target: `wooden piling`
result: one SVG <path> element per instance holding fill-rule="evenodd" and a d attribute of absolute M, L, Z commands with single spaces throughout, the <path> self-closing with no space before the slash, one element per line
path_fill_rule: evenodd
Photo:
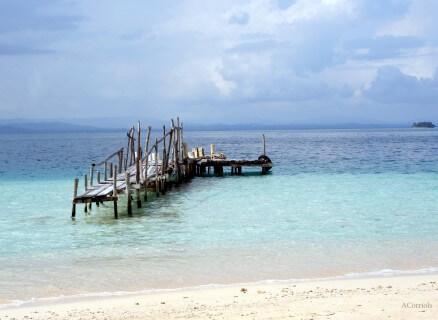
<path fill-rule="evenodd" d="M 117 166 L 118 165 L 114 166 L 113 177 L 113 195 L 114 213 L 114 218 L 117 219 L 118 219 L 118 212 L 117 203 L 118 199 L 117 192 Z"/>
<path fill-rule="evenodd" d="M 266 135 L 262 134 L 263 146 L 263 155 L 266 155 L 266 145 L 265 136 Z"/>
<path fill-rule="evenodd" d="M 90 171 L 90 186 L 93 186 L 94 182 L 94 176 L 95 166 L 94 162 L 91 166 Z"/>
<path fill-rule="evenodd" d="M 180 161 L 180 121 L 178 116 L 177 118 L 176 137 L 176 146 L 175 144 L 176 160 L 175 164 L 176 166 L 176 176 L 177 184 L 180 184 L 181 180 Z"/>
<path fill-rule="evenodd" d="M 138 122 L 137 135 L 137 146 L 136 167 L 136 192 L 137 204 L 137 208 L 141 208 L 142 204 L 141 205 L 140 191 L 141 181 L 140 183 L 141 172 L 140 174 L 141 166 L 141 161 L 142 157 L 141 152 L 141 128 L 140 121 Z"/>
<path fill-rule="evenodd" d="M 119 172 L 118 172 L 119 174 L 122 173 L 123 169 L 123 147 L 118 153 L 118 164 Z"/>
<path fill-rule="evenodd" d="M 99 175 L 101 175 L 100 171 L 97 171 L 97 183 L 100 184 L 101 182 L 101 176 Z"/>
<path fill-rule="evenodd" d="M 74 180 L 74 185 L 73 200 L 72 209 L 72 213 L 71 217 L 74 218 L 75 218 L 76 214 L 76 205 L 75 200 L 77 196 L 79 180 L 80 179 L 76 178 Z"/>
<path fill-rule="evenodd" d="M 166 169 L 167 171 L 166 164 L 166 129 L 164 124 L 163 127 L 163 148 L 162 152 L 163 156 L 161 170 L 161 183 L 162 183 L 161 187 L 161 191 L 163 195 L 165 194 L 166 190 Z"/>
<path fill-rule="evenodd" d="M 136 183 L 139 184 L 140 182 L 140 170 L 141 152 L 141 129 L 140 122 L 138 122 L 137 137 L 137 147 L 135 160 L 136 166 Z"/>
<path fill-rule="evenodd" d="M 113 164 L 111 161 L 109 164 L 110 178 L 113 178 L 114 174 L 113 169 Z"/>
<path fill-rule="evenodd" d="M 131 139 L 131 137 L 132 127 L 127 134 L 128 139 L 126 151 L 126 157 L 124 163 L 124 169 L 127 170 L 128 166 L 128 162 L 130 153 Z"/>
<path fill-rule="evenodd" d="M 128 216 L 132 216 L 132 206 L 131 202 L 130 185 L 130 180 L 129 173 L 127 172 L 125 172 L 125 181 L 126 187 L 125 191 L 127 202 L 127 208 Z"/>
<path fill-rule="evenodd" d="M 149 143 L 151 130 L 151 126 L 149 126 L 148 129 L 148 131 L 145 143 L 145 164 L 144 183 L 144 201 L 147 201 L 147 195 L 148 179 L 147 174 L 148 176 L 148 162 L 149 152 L 148 147 L 149 149 Z"/>
<path fill-rule="evenodd" d="M 84 176 L 84 190 L 87 191 L 88 189 L 88 177 L 86 173 Z"/>
<path fill-rule="evenodd" d="M 108 179 L 108 173 L 107 175 L 108 165 L 106 161 L 104 163 L 104 181 L 107 181 Z"/>
<path fill-rule="evenodd" d="M 131 139 L 131 146 L 130 144 L 131 152 L 131 157 L 129 162 L 129 166 L 132 166 L 134 164 L 135 160 L 135 127 L 133 126 L 131 130 L 132 134 Z"/>
<path fill-rule="evenodd" d="M 158 139 L 156 139 L 155 150 L 155 180 L 156 196 L 159 197 L 159 182 L 158 165 Z"/>
<path fill-rule="evenodd" d="M 168 168 L 170 160 L 170 153 L 172 149 L 171 146 L 173 145 L 174 133 L 174 127 L 172 127 L 169 134 L 169 141 L 167 149 L 166 158 L 166 168 Z M 172 185 L 170 179 L 169 179 L 168 184 L 170 188 Z"/>

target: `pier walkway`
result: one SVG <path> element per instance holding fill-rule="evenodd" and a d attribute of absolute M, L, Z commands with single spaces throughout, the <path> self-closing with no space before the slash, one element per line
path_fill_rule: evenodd
<path fill-rule="evenodd" d="M 205 156 L 203 148 L 195 148 L 190 151 L 183 139 L 183 126 L 178 117 L 176 123 L 171 120 L 171 127 L 167 132 L 164 125 L 161 138 L 156 138 L 154 142 L 150 142 L 151 127 L 147 128 L 144 146 L 142 146 L 142 129 L 140 124 L 131 128 L 127 134 L 127 148 L 121 148 L 99 163 L 91 163 L 90 172 L 84 175 L 84 192 L 78 193 L 79 178 L 74 179 L 74 190 L 72 204 L 72 218 L 76 217 L 76 204 L 84 204 L 84 212 L 91 210 L 93 202 L 97 206 L 105 202 L 113 202 L 114 210 L 114 217 L 118 219 L 118 201 L 121 194 L 126 197 L 126 208 L 128 215 L 132 215 L 132 202 L 135 196 L 136 207 L 141 208 L 143 201 L 148 201 L 148 192 L 153 192 L 158 196 L 165 193 L 172 184 L 180 184 L 191 179 L 196 176 L 204 176 L 213 171 L 214 175 L 219 176 L 223 175 L 225 167 L 230 167 L 232 175 L 242 175 L 242 167 L 260 167 L 262 175 L 268 173 L 272 166 L 272 162 L 266 155 L 265 138 L 263 134 L 263 154 L 256 160 L 240 160 L 226 159 L 225 155 L 215 153 L 215 145 L 210 145 L 210 154 Z"/>

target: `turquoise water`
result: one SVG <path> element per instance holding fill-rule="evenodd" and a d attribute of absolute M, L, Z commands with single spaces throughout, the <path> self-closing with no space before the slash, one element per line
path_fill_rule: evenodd
<path fill-rule="evenodd" d="M 412 271 L 435 271 L 438 264 L 438 130 L 305 130 L 266 132 L 268 154 L 274 162 L 273 173 L 263 176 L 248 172 L 240 178 L 234 176 L 197 178 L 159 198 L 147 203 L 130 218 L 122 210 L 120 220 L 113 220 L 111 206 L 98 208 L 86 215 L 80 206 L 76 222 L 70 219 L 73 178 L 84 173 L 88 164 L 124 145 L 124 133 L 42 135 L 0 135 L 0 196 L 2 208 L 0 218 L 0 303 L 66 295 L 139 290 L 279 279 L 293 279 L 327 277 L 393 270 Z M 191 146 L 216 143 L 218 149 L 232 158 L 256 158 L 261 152 L 261 131 L 236 132 L 186 132 L 185 137 Z"/>

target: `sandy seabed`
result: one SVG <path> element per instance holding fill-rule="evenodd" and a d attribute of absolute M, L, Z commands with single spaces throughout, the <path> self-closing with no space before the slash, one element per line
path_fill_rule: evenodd
<path fill-rule="evenodd" d="M 243 284 L 220 287 L 212 287 L 170 291 L 161 291 L 153 293 L 93 298 L 67 299 L 45 304 L 38 304 L 0 309 L 0 319 L 45 319 L 80 319 L 84 320 L 113 319 L 317 319 L 395 319 L 399 320 L 426 319 L 438 319 L 438 275 L 417 275 L 409 276 L 385 277 L 294 282 L 283 281 L 270 284 Z"/>

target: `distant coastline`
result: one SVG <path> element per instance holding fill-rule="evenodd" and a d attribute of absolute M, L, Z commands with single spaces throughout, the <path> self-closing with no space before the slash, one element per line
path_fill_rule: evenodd
<path fill-rule="evenodd" d="M 414 126 L 404 123 L 381 124 L 351 123 L 327 124 L 261 124 L 257 123 L 243 124 L 224 124 L 220 123 L 212 124 L 198 124 L 194 123 L 185 125 L 185 130 L 190 131 L 236 131 L 259 130 L 293 130 L 344 129 L 386 129 L 409 128 Z M 65 121 L 43 121 L 39 122 L 13 121 L 0 120 L 0 134 L 32 134 L 43 133 L 77 133 L 116 132 L 124 131 L 124 129 L 109 126 L 104 128 L 100 122 L 98 126 L 88 125 L 79 125 Z M 158 130 L 159 126 L 154 128 Z"/>
<path fill-rule="evenodd" d="M 24 123 L 18 122 L 20 123 L 6 123 L 0 124 L 0 134 L 27 134 L 50 133 L 75 133 L 88 132 L 92 133 L 101 132 L 116 132 L 121 131 L 121 129 L 115 128 L 101 128 L 90 126 L 75 125 L 75 124 L 60 122 L 39 122 L 33 123 L 22 122 Z"/>

